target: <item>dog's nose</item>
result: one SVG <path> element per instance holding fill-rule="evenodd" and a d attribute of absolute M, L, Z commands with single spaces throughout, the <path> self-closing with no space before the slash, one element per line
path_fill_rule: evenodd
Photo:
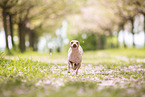
<path fill-rule="evenodd" d="M 73 44 L 73 47 L 76 47 L 76 44 Z"/>

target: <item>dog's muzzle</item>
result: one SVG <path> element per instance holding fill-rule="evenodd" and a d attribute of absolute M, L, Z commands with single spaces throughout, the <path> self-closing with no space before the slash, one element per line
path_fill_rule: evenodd
<path fill-rule="evenodd" d="M 78 46 L 75 44 L 73 44 L 74 49 L 76 47 Z"/>

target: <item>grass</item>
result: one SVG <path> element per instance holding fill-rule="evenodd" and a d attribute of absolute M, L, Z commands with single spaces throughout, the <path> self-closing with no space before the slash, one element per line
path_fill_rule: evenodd
<path fill-rule="evenodd" d="M 39 54 L 36 52 L 27 52 L 23 54 L 15 54 L 12 56 L 6 56 L 2 53 L 0 53 L 0 97 L 45 97 L 43 96 L 52 97 L 89 97 L 87 96 L 94 97 L 124 97 L 144 97 L 145 95 L 145 60 L 144 62 L 145 56 L 144 54 L 145 50 L 143 49 L 122 49 L 118 50 L 115 49 L 111 50 L 92 51 L 84 52 L 83 59 L 83 64 L 79 71 L 79 75 L 77 77 L 73 69 L 69 75 L 67 72 L 67 67 L 66 63 L 67 57 L 67 53 L 62 52 L 58 54 L 54 53 L 53 55 L 45 54 Z"/>

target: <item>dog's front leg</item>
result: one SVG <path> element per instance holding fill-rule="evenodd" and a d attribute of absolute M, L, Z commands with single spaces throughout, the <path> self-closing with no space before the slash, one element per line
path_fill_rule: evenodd
<path fill-rule="evenodd" d="M 69 74 L 70 72 L 70 62 L 68 62 L 67 71 Z"/>
<path fill-rule="evenodd" d="M 78 71 L 81 65 L 81 64 L 80 62 L 76 69 L 76 75 L 78 75 Z"/>

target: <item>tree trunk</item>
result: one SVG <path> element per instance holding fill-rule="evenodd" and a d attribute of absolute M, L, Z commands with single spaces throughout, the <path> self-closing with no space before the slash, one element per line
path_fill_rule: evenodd
<path fill-rule="evenodd" d="M 135 43 L 134 36 L 135 34 L 133 30 L 134 30 L 134 19 L 132 17 L 131 22 L 131 31 L 133 39 L 133 49 L 135 47 Z"/>
<path fill-rule="evenodd" d="M 100 39 L 101 37 L 101 49 L 105 49 L 106 40 L 106 36 L 105 35 L 101 35 Z"/>
<path fill-rule="evenodd" d="M 10 51 L 8 44 L 8 33 L 7 20 L 7 14 L 4 8 L 2 13 L 3 19 L 3 25 L 5 33 L 6 46 L 6 48 L 8 51 L 9 53 Z"/>
<path fill-rule="evenodd" d="M 34 44 L 34 48 L 33 51 L 37 51 L 38 50 L 37 43 L 38 45 L 38 41 L 37 40 Z"/>
<path fill-rule="evenodd" d="M 123 35 L 123 47 L 126 48 L 127 46 L 125 42 L 125 38 L 124 27 L 125 23 L 121 23 L 119 26 L 120 32 L 122 29 Z"/>
<path fill-rule="evenodd" d="M 114 48 L 113 37 L 112 33 L 110 36 L 111 40 L 111 42 L 110 47 L 113 48 Z"/>
<path fill-rule="evenodd" d="M 29 43 L 30 43 L 29 47 L 33 48 L 33 51 L 37 51 L 38 38 L 37 34 L 32 30 L 31 31 L 28 27 L 29 37 Z"/>
<path fill-rule="evenodd" d="M 12 45 L 14 48 L 15 50 L 15 46 L 13 36 L 13 26 L 12 15 L 9 15 L 9 19 L 10 27 L 10 33 L 11 37 Z"/>
<path fill-rule="evenodd" d="M 19 37 L 19 47 L 21 52 L 24 52 L 25 50 L 25 24 L 23 22 L 19 22 L 21 23 L 18 23 Z"/>
<path fill-rule="evenodd" d="M 145 46 L 145 13 L 143 14 L 144 18 L 144 48 Z"/>
<path fill-rule="evenodd" d="M 119 48 L 119 39 L 118 41 L 119 37 L 119 34 L 120 30 L 118 30 L 117 33 L 117 48 Z"/>
<path fill-rule="evenodd" d="M 30 30 L 29 33 L 29 43 L 30 43 L 29 47 L 33 48 L 33 52 L 34 50 L 34 46 L 35 36 L 33 32 L 33 31 Z"/>
<path fill-rule="evenodd" d="M 135 46 L 135 38 L 134 40 L 135 33 L 132 33 L 133 41 L 133 49 Z"/>
<path fill-rule="evenodd" d="M 123 44 L 124 48 L 127 48 L 127 46 L 125 42 L 125 33 L 123 29 Z"/>

